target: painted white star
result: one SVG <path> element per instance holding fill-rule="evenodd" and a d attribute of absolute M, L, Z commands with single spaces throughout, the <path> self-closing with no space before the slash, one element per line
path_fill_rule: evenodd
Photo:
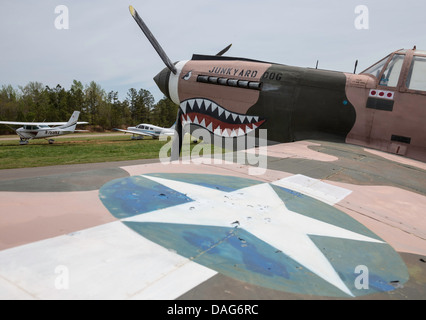
<path fill-rule="evenodd" d="M 309 237 L 309 235 L 323 236 L 379 243 L 383 242 L 297 213 L 287 209 L 286 205 L 267 182 L 244 188 L 231 192 L 226 192 L 188 183 L 156 177 L 142 175 L 142 177 L 149 179 L 184 194 L 194 201 L 160 210 L 142 214 L 125 219 L 122 221 L 153 222 L 230 227 L 234 227 L 237 220 L 239 226 L 285 254 L 342 291 L 351 296 L 354 296 L 344 283 L 328 260 Z"/>

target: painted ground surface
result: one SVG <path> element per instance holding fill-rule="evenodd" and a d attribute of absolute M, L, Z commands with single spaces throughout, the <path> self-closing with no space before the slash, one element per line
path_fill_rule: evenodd
<path fill-rule="evenodd" d="M 426 299 L 426 173 L 422 163 L 398 158 L 352 146 L 329 143 L 300 142 L 274 146 L 268 149 L 268 169 L 260 175 L 249 175 L 249 166 L 233 163 L 208 164 L 184 163 L 167 164 L 141 162 L 0 171 L 0 299 L 334 299 Z"/>

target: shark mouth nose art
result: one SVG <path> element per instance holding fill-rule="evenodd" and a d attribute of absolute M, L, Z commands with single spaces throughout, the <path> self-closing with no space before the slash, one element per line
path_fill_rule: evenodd
<path fill-rule="evenodd" d="M 216 135 L 221 136 L 226 138 L 244 136 L 262 125 L 266 120 L 258 116 L 245 115 L 231 112 L 212 101 L 207 99 L 200 98 L 196 99 L 189 99 L 180 103 L 180 107 L 183 112 L 181 116 L 182 125 L 193 124 L 204 128 Z"/>

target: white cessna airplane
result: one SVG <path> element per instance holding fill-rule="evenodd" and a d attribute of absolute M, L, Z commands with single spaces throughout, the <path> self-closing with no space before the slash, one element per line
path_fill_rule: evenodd
<path fill-rule="evenodd" d="M 141 123 L 143 124 L 140 124 L 135 127 L 128 127 L 127 130 L 119 129 L 115 128 L 112 130 L 119 131 L 126 133 L 130 133 L 133 134 L 132 139 L 143 139 L 144 136 L 149 136 L 155 139 L 158 139 L 160 135 L 161 136 L 173 136 L 175 131 L 174 130 L 175 124 L 174 124 L 169 128 L 165 128 L 157 126 L 151 124 L 147 124 Z"/>
<path fill-rule="evenodd" d="M 75 130 L 77 124 L 88 124 L 88 122 L 77 122 L 80 112 L 78 111 L 74 111 L 68 122 L 22 122 L 0 121 L 0 124 L 8 125 L 15 125 L 24 126 L 15 130 L 19 136 L 21 145 L 28 144 L 28 140 L 35 139 L 47 139 L 51 145 L 54 141 L 51 137 L 74 133 L 77 132 L 87 132 L 87 130 Z"/>

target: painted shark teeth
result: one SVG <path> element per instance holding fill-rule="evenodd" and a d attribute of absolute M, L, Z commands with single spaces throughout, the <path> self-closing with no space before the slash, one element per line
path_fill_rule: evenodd
<path fill-rule="evenodd" d="M 222 107 L 209 99 L 198 98 L 196 99 L 189 99 L 181 102 L 180 107 L 183 112 L 181 119 L 183 125 L 193 124 L 204 128 L 216 135 L 228 138 L 243 136 L 254 130 L 264 123 L 265 120 L 257 116 L 234 113 Z"/>

